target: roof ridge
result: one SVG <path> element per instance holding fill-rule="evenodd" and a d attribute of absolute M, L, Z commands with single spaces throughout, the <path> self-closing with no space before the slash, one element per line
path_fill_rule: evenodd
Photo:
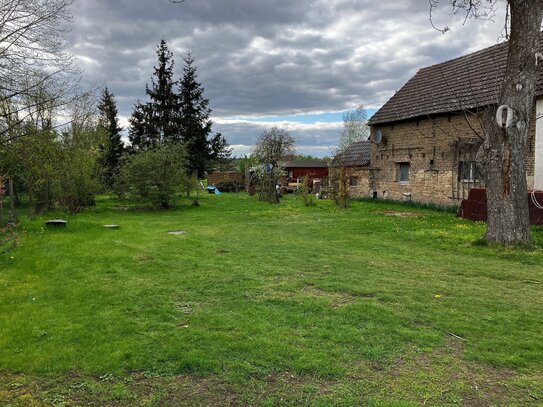
<path fill-rule="evenodd" d="M 421 68 L 404 83 L 368 121 L 369 126 L 425 117 L 438 114 L 446 114 L 489 105 L 497 101 L 505 73 L 506 67 L 509 41 L 505 41 L 471 53 Z M 543 68 L 538 71 L 537 96 L 543 95 Z M 543 49 L 543 32 L 540 33 L 541 46 Z"/>
<path fill-rule="evenodd" d="M 454 62 L 458 60 L 465 59 L 472 57 L 478 54 L 482 54 L 489 51 L 493 48 L 501 47 L 505 45 L 508 45 L 509 41 L 503 41 L 505 42 L 498 43 L 470 53 L 458 56 L 454 58 L 440 62 L 434 64 L 419 68 L 417 72 L 428 69 L 438 67 L 439 65 L 443 65 L 448 64 Z"/>

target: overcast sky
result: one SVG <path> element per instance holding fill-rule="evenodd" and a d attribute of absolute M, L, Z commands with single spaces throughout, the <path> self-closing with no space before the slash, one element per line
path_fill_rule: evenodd
<path fill-rule="evenodd" d="M 221 131 L 238 154 L 247 153 L 257 136 L 265 129 L 275 125 L 285 128 L 297 139 L 299 152 L 321 156 L 328 154 L 337 141 L 341 128 L 341 112 L 363 104 L 372 114 L 420 68 L 495 44 L 503 32 L 503 10 L 499 10 L 494 21 L 469 21 L 464 24 L 462 17 L 450 15 L 449 0 L 444 0 L 435 17 L 435 24 L 452 27 L 445 36 L 431 27 L 428 0 L 187 0 L 181 4 L 173 4 L 168 0 L 77 0 L 72 9 L 74 17 L 70 39 L 70 51 L 77 56 L 86 82 L 98 85 L 106 84 L 116 96 L 123 125 L 127 125 L 135 101 L 139 98 L 145 100 L 145 84 L 149 83 L 156 60 L 156 44 L 164 37 L 174 53 L 176 75 L 181 76 L 182 57 L 187 50 L 191 50 L 198 66 L 199 77 L 213 111 L 214 131 Z"/>

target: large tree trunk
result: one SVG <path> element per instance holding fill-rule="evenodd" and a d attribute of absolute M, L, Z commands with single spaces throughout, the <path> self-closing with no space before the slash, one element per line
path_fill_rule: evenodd
<path fill-rule="evenodd" d="M 515 112 L 512 125 L 506 128 L 500 128 L 494 118 L 491 122 L 483 148 L 484 179 L 486 184 L 488 207 L 488 223 L 485 240 L 506 245 L 525 244 L 530 243 L 531 239 L 528 210 L 526 173 L 526 162 L 529 134 L 529 126 L 534 106 L 537 81 L 537 59 L 536 54 L 539 50 L 540 29 L 543 16 L 543 2 L 536 0 L 509 0 L 511 15 L 511 29 L 506 72 L 498 106 L 507 105 Z"/>

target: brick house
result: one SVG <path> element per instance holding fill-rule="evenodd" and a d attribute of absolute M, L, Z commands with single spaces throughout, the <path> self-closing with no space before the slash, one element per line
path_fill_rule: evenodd
<path fill-rule="evenodd" d="M 352 195 L 455 205 L 465 198 L 471 188 L 483 186 L 477 167 L 476 155 L 483 138 L 478 113 L 486 107 L 496 104 L 506 66 L 508 43 L 502 43 L 462 57 L 421 69 L 370 119 L 371 133 L 370 162 L 366 171 L 367 177 Z M 530 126 L 529 150 L 527 158 L 527 179 L 529 188 L 543 189 L 543 120 L 534 119 L 543 115 L 543 75 L 540 74 L 534 118 Z"/>

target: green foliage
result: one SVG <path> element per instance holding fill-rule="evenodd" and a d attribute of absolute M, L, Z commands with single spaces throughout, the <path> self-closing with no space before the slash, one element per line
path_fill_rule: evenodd
<path fill-rule="evenodd" d="M 312 179 L 307 176 L 301 178 L 301 183 L 297 192 L 299 197 L 303 204 L 303 205 L 307 207 L 316 205 L 316 198 L 312 191 L 310 183 L 312 182 Z"/>
<path fill-rule="evenodd" d="M 248 169 L 257 165 L 257 160 L 255 157 L 251 156 L 244 155 L 243 157 L 235 158 L 232 159 L 232 161 L 236 167 L 237 171 L 238 171 L 243 174 L 245 174 L 247 169 Z"/>
<path fill-rule="evenodd" d="M 118 116 L 118 111 L 114 96 L 106 86 L 102 91 L 98 107 L 99 113 L 98 130 L 104 132 L 105 136 L 105 143 L 102 147 L 102 155 L 100 160 L 103 182 L 107 188 L 111 188 L 113 184 L 114 174 L 118 171 L 121 158 L 125 148 L 121 138 L 121 133 L 122 129 L 119 125 Z"/>
<path fill-rule="evenodd" d="M 180 121 L 182 128 L 182 138 L 187 150 L 187 174 L 196 174 L 201 179 L 218 161 L 226 159 L 230 154 L 226 140 L 219 132 L 212 136 L 212 122 L 210 118 L 211 110 L 209 106 L 209 100 L 204 97 L 204 88 L 198 80 L 197 71 L 192 55 L 188 53 L 184 59 L 185 64 L 183 70 L 183 74 L 179 84 L 179 101 Z"/>
<path fill-rule="evenodd" d="M 341 209 L 346 209 L 349 203 L 348 182 L 347 172 L 345 167 L 341 166 L 342 167 L 334 167 L 330 168 L 330 188 L 329 193 L 331 198 L 336 206 Z"/>
<path fill-rule="evenodd" d="M 197 70 L 190 52 L 184 59 L 185 65 L 183 69 L 183 75 L 180 81 L 173 81 L 174 69 L 173 54 L 168 48 L 165 40 L 161 40 L 157 50 L 158 64 L 154 69 L 154 73 L 151 85 L 146 87 L 146 93 L 149 98 L 149 102 L 145 103 L 138 101 L 135 105 L 130 121 L 129 138 L 131 142 L 131 150 L 137 152 L 156 148 L 162 145 L 184 144 L 186 154 L 185 169 L 188 177 L 195 175 L 203 179 L 206 172 L 229 157 L 230 153 L 226 139 L 219 133 L 212 136 L 212 123 L 210 116 L 209 100 L 203 97 L 204 89 L 197 79 Z M 180 88 L 176 94 L 176 86 Z"/>
<path fill-rule="evenodd" d="M 104 144 L 104 132 L 98 128 L 95 99 L 92 93 L 78 95 L 67 105 L 63 114 L 69 113 L 70 125 L 63 126 L 59 131 L 52 124 L 59 119 L 59 114 L 51 102 L 52 98 L 51 94 L 59 90 L 51 84 L 44 84 L 39 94 L 31 96 L 36 105 L 40 106 L 39 114 L 35 117 L 31 116 L 12 124 L 10 128 L 11 142 L 0 145 L 3 155 L 2 171 L 14 177 L 16 191 L 28 194 L 28 216 L 33 217 L 53 208 L 66 209 L 73 212 L 94 203 L 94 195 L 100 191 L 97 163 L 99 156 L 100 145 Z M 9 120 L 17 120 L 17 115 L 9 116 L 10 109 L 7 104 L 0 107 Z"/>
<path fill-rule="evenodd" d="M 146 103 L 137 102 L 130 120 L 130 128 L 129 137 L 133 151 L 144 151 L 168 143 L 173 144 L 181 142 L 181 128 L 178 111 L 178 97 L 175 93 L 175 87 L 177 83 L 173 78 L 174 61 L 172 52 L 168 49 L 166 41 L 162 39 L 158 46 L 157 53 L 158 65 L 154 67 L 154 72 L 151 82 L 151 86 L 146 85 L 146 93 L 150 101 Z"/>
<path fill-rule="evenodd" d="M 17 157 L 9 171 L 25 186 L 29 201 L 28 210 L 28 214 L 31 218 L 37 213 L 42 212 L 52 205 L 53 199 L 52 190 L 57 180 L 57 170 L 59 165 L 62 161 L 59 143 L 56 140 L 56 133 L 49 130 L 43 130 L 33 129 L 26 125 L 25 135 L 17 138 L 11 145 L 10 152 L 13 156 Z"/>
<path fill-rule="evenodd" d="M 84 149 L 72 148 L 65 148 L 63 151 L 63 160 L 59 162 L 58 175 L 58 182 L 61 192 L 58 193 L 58 200 L 61 206 L 72 213 L 74 213 L 86 207 L 95 205 L 95 195 L 101 190 L 101 186 L 97 176 L 96 159 L 96 154 Z"/>
<path fill-rule="evenodd" d="M 176 195 L 186 189 L 189 182 L 184 169 L 185 159 L 185 152 L 181 144 L 171 146 L 160 146 L 154 149 L 140 152 L 135 154 L 129 155 L 121 169 L 114 189 L 118 194 L 132 196 L 150 202 L 154 207 L 169 208 L 175 205 Z"/>
<path fill-rule="evenodd" d="M 74 213 L 84 208 L 95 204 L 95 195 L 101 191 L 100 174 L 98 166 L 100 155 L 100 146 L 107 142 L 107 135 L 100 129 L 95 109 L 95 100 L 91 98 L 87 100 L 81 99 L 81 106 L 73 106 L 71 125 L 61 136 L 57 142 L 58 156 L 55 173 L 55 179 L 57 187 L 56 198 L 62 208 Z"/>

